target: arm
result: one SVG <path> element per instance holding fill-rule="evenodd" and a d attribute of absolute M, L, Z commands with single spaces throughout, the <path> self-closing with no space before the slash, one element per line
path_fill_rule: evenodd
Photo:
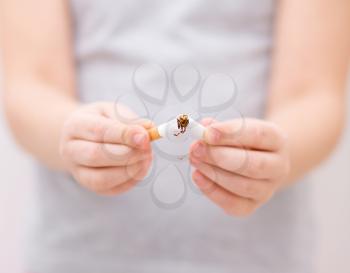
<path fill-rule="evenodd" d="M 286 0 L 281 4 L 277 22 L 275 60 L 272 74 L 268 112 L 268 119 L 278 124 L 289 136 L 291 171 L 286 183 L 292 183 L 298 178 L 317 165 L 330 154 L 337 142 L 343 127 L 346 107 L 345 102 L 345 87 L 350 54 L 350 2 L 346 0 L 339 0 L 335 1 L 327 0 L 318 1 Z"/>
<path fill-rule="evenodd" d="M 193 175 L 193 179 L 208 198 L 231 215 L 238 216 L 248 215 L 267 201 L 280 189 L 294 182 L 322 161 L 332 151 L 340 136 L 344 121 L 345 102 L 345 87 L 350 48 L 348 28 L 350 15 L 350 2 L 346 0 L 312 0 L 308 1 L 296 0 L 285 0 L 280 2 L 276 27 L 276 36 L 273 60 L 273 67 L 266 121 L 247 119 L 244 129 L 239 135 L 235 134 L 243 121 L 236 120 L 223 122 L 204 121 L 208 127 L 204 140 L 196 143 L 192 146 L 190 159 L 196 170 Z"/>
<path fill-rule="evenodd" d="M 78 106 L 75 90 L 74 70 L 71 43 L 71 35 L 69 25 L 68 9 L 66 1 L 58 1 L 32 0 L 28 1 L 12 0 L 0 0 L 2 41 L 4 68 L 4 101 L 7 116 L 14 135 L 20 145 L 50 167 L 57 169 L 64 169 L 63 161 L 58 152 L 58 148 L 61 128 L 65 120 Z"/>
<path fill-rule="evenodd" d="M 0 0 L 2 40 L 4 52 L 5 92 L 4 98 L 7 117 L 14 135 L 21 146 L 43 163 L 54 169 L 70 171 L 79 183 L 88 189 L 101 194 L 118 194 L 131 188 L 135 183 L 146 175 L 152 159 L 151 150 L 146 129 L 151 124 L 143 120 L 138 120 L 132 125 L 122 124 L 113 114 L 113 103 L 101 102 L 85 105 L 79 103 L 76 95 L 75 74 L 69 13 L 68 0 L 29 0 L 25 1 L 17 0 Z M 120 106 L 119 113 L 129 117 L 137 118 L 127 107 Z"/>

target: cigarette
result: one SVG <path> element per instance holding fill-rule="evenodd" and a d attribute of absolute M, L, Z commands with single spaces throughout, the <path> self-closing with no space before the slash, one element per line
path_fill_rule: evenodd
<path fill-rule="evenodd" d="M 171 128 L 172 123 L 177 123 L 176 119 L 175 119 L 163 124 L 162 124 L 157 127 L 153 127 L 149 129 L 148 130 L 149 137 L 150 141 L 155 141 L 162 138 L 166 137 L 168 128 Z M 186 133 L 189 133 L 193 138 L 198 139 L 202 139 L 206 130 L 204 126 L 194 120 L 190 118 L 189 121 L 188 129 L 187 129 Z"/>
<path fill-rule="evenodd" d="M 154 141 L 164 137 L 166 136 L 166 130 L 168 126 L 169 123 L 165 123 L 157 127 L 153 127 L 147 130 L 149 135 L 150 141 Z"/>
<path fill-rule="evenodd" d="M 148 133 L 150 141 L 154 141 L 160 139 L 161 137 L 161 135 L 160 135 L 157 127 L 152 127 L 154 128 L 148 129 Z"/>

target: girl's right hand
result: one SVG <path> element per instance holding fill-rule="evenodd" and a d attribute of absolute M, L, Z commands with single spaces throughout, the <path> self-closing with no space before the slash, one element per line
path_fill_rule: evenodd
<path fill-rule="evenodd" d="M 135 115 L 126 107 L 118 105 L 118 111 L 124 117 L 132 118 L 138 121 L 131 124 L 124 123 L 116 118 L 114 112 L 114 104 L 107 102 L 99 102 L 82 106 L 72 113 L 65 123 L 62 130 L 60 146 L 60 153 L 66 164 L 67 168 L 76 180 L 84 187 L 99 194 L 110 195 L 118 194 L 128 190 L 146 176 L 152 161 L 152 152 L 149 137 L 146 129 L 153 125 L 150 121 L 142 119 L 137 120 Z"/>

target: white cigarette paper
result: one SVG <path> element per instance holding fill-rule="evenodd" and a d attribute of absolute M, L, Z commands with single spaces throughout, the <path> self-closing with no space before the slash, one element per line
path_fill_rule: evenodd
<path fill-rule="evenodd" d="M 150 139 L 152 141 L 154 141 L 158 139 L 167 137 L 167 131 L 169 127 L 170 129 L 172 124 L 177 124 L 177 120 L 173 119 L 166 123 L 164 123 L 158 126 L 159 127 L 152 128 L 148 130 Z M 203 139 L 206 128 L 202 125 L 196 121 L 190 118 L 189 119 L 189 123 L 187 128 L 185 134 L 190 134 L 193 138 L 198 139 Z"/>

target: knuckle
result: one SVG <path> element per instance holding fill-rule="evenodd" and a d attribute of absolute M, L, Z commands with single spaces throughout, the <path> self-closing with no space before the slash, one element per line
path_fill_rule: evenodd
<path fill-rule="evenodd" d="M 244 200 L 239 202 L 234 206 L 233 206 L 226 210 L 226 213 L 232 216 L 243 218 L 247 217 L 253 214 L 255 210 L 255 206 L 254 206 L 249 202 Z"/>
<path fill-rule="evenodd" d="M 258 173 L 262 173 L 266 171 L 267 167 L 267 162 L 266 158 L 262 157 L 261 157 L 256 160 L 256 169 Z"/>
<path fill-rule="evenodd" d="M 242 182 L 242 191 L 248 196 L 252 197 L 257 195 L 258 193 L 258 191 L 255 186 L 251 181 L 246 181 Z"/>
<path fill-rule="evenodd" d="M 82 169 L 76 172 L 74 177 L 80 184 L 91 191 L 97 192 L 103 190 L 102 183 L 104 180 L 103 173 L 95 171 L 91 172 L 87 172 L 86 170 Z"/>
<path fill-rule="evenodd" d="M 267 160 L 263 157 L 254 157 L 251 161 L 250 159 L 248 166 L 249 166 L 248 171 L 248 175 L 252 176 L 253 177 L 259 177 L 266 172 L 267 168 Z"/>
<path fill-rule="evenodd" d="M 99 157 L 100 151 L 100 146 L 98 145 L 91 145 L 86 151 L 86 159 L 88 163 L 92 163 L 97 161 Z"/>
<path fill-rule="evenodd" d="M 96 139 L 101 139 L 103 140 L 105 136 L 106 131 L 104 125 L 100 122 L 96 121 L 92 121 L 91 127 L 90 128 L 90 132 L 94 137 Z"/>
<path fill-rule="evenodd" d="M 259 145 L 263 140 L 266 136 L 266 131 L 263 126 L 255 126 L 250 130 L 252 130 L 251 135 L 252 133 L 252 141 L 255 145 Z"/>

